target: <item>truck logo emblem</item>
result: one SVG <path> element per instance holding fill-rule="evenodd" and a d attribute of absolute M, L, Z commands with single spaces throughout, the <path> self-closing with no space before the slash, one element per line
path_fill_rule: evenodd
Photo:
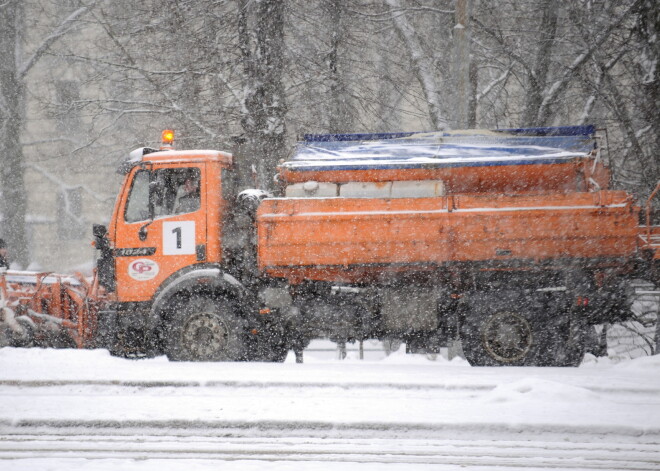
<path fill-rule="evenodd" d="M 152 267 L 146 264 L 142 263 L 137 263 L 133 264 L 133 269 L 140 274 L 141 274 L 147 271 L 151 271 Z"/>
<path fill-rule="evenodd" d="M 115 249 L 115 256 L 120 257 L 147 256 L 154 255 L 156 251 L 156 247 L 144 247 L 142 248 L 125 248 Z"/>
<path fill-rule="evenodd" d="M 130 263 L 128 267 L 128 273 L 130 277 L 138 281 L 145 281 L 150 280 L 156 277 L 159 271 L 159 265 L 152 260 L 148 259 L 139 259 Z"/>

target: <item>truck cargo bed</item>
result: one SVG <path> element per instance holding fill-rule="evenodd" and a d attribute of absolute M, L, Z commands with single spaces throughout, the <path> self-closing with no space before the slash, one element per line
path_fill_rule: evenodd
<path fill-rule="evenodd" d="M 458 195 L 430 198 L 381 199 L 377 198 L 306 198 L 266 199 L 260 207 L 257 215 L 259 268 L 267 274 L 297 280 L 351 281 L 351 272 L 363 274 L 367 271 L 410 271 L 457 262 L 492 262 L 503 264 L 518 260 L 540 261 L 558 259 L 598 259 L 627 258 L 636 255 L 638 240 L 638 210 L 624 191 L 601 191 L 592 193 L 541 194 L 535 195 Z"/>

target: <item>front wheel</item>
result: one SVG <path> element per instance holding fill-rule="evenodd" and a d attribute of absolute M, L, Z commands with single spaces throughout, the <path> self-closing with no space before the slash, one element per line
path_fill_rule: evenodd
<path fill-rule="evenodd" d="M 198 295 L 177 300 L 171 308 L 171 321 L 168 329 L 164 329 L 165 349 L 169 359 L 175 361 L 237 361 L 244 360 L 246 356 L 245 340 L 246 336 L 245 322 L 238 314 L 233 304 L 224 298 Z"/>

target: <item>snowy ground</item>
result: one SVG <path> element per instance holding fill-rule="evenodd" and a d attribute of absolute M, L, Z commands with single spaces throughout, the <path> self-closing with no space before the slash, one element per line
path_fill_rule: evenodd
<path fill-rule="evenodd" d="M 284 364 L 236 363 L 170 363 L 164 358 L 135 361 L 113 358 L 105 351 L 0 349 L 0 469 L 4 471 L 33 470 L 234 470 L 350 470 L 565 469 L 660 470 L 660 356 L 621 361 L 587 359 L 580 368 L 470 368 L 464 361 L 396 353 L 386 358 L 381 350 L 368 349 L 364 360 L 358 360 L 356 351 L 340 362 L 331 346 L 328 351 L 305 351 L 305 364 L 296 364 L 290 356 Z"/>

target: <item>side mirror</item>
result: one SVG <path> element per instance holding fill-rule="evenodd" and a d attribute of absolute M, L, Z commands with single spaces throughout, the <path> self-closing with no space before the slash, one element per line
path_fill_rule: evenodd
<path fill-rule="evenodd" d="M 105 225 L 97 224 L 93 224 L 93 236 L 96 238 L 102 238 L 106 236 L 107 234 L 107 229 Z"/>
<path fill-rule="evenodd" d="M 107 236 L 108 232 L 106 226 L 99 224 L 94 224 L 92 230 L 93 236 L 95 240 L 95 244 L 96 248 L 102 252 L 108 250 L 109 246 Z"/>

